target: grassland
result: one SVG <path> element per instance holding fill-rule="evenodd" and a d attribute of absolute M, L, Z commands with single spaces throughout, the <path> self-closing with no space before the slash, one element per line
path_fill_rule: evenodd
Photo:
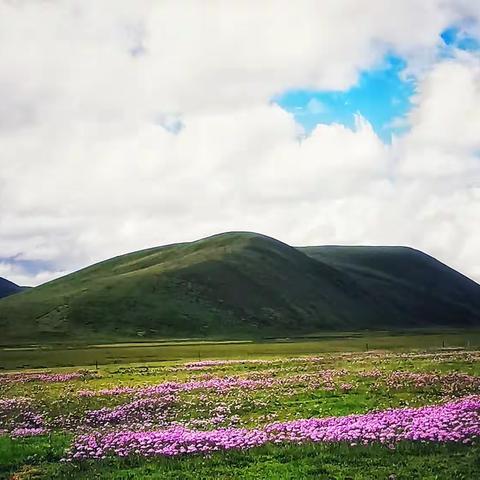
<path fill-rule="evenodd" d="M 390 332 L 352 332 L 348 333 L 328 332 L 300 339 L 279 339 L 259 342 L 249 340 L 231 341 L 210 341 L 194 339 L 150 341 L 110 344 L 73 344 L 15 345 L 0 347 L 0 369 L 4 370 L 61 367 L 90 367 L 131 363 L 149 364 L 166 362 L 223 358 L 257 358 L 273 356 L 315 355 L 325 352 L 364 351 L 371 350 L 410 350 L 415 349 L 432 350 L 442 348 L 480 348 L 480 330 L 446 330 L 423 330 L 412 333 L 408 331 Z"/>
<path fill-rule="evenodd" d="M 28 398 L 28 412 L 39 414 L 46 429 L 33 436 L 0 434 L 0 478 L 20 480 L 35 479 L 206 479 L 210 478 L 359 480 L 374 479 L 428 479 L 435 480 L 480 478 L 480 447 L 474 443 L 413 442 L 353 444 L 345 442 L 265 445 L 250 449 L 200 454 L 184 454 L 170 458 L 159 455 L 147 458 L 135 454 L 122 458 L 111 454 L 107 458 L 63 461 L 78 435 L 125 430 L 166 428 L 173 424 L 204 431 L 221 428 L 259 428 L 272 422 L 282 422 L 305 418 L 339 417 L 389 409 L 439 404 L 480 394 L 480 361 L 479 336 L 456 333 L 449 336 L 444 332 L 436 335 L 398 336 L 375 335 L 368 338 L 372 346 L 365 352 L 365 338 L 332 338 L 322 341 L 258 344 L 196 344 L 153 346 L 109 346 L 110 355 L 125 356 L 124 349 L 170 349 L 171 356 L 161 350 L 162 361 L 138 362 L 109 363 L 77 374 L 78 368 L 39 370 L 32 372 L 0 376 L 0 400 Z M 21 422 L 18 409 L 0 416 L 0 427 L 12 432 L 13 422 Z M 446 338 L 450 346 L 470 343 L 470 347 L 459 349 L 438 348 Z M 91 346 L 82 350 L 98 352 L 108 347 Z M 48 350 L 52 356 L 64 355 L 65 350 Z M 128 410 L 139 398 L 143 407 Z M 159 401 L 163 402 L 161 408 L 150 409 Z M 128 415 L 118 416 L 126 407 Z M 205 355 L 198 358 L 199 347 Z"/>
<path fill-rule="evenodd" d="M 13 442 L 0 440 L 0 460 L 6 468 L 16 472 L 12 478 L 9 473 L 0 473 L 0 478 L 20 480 L 37 479 L 48 479 L 89 480 L 93 479 L 116 480 L 200 480 L 215 479 L 236 480 L 240 479 L 257 480 L 269 479 L 280 480 L 314 479 L 323 480 L 473 480 L 478 478 L 480 467 L 479 463 L 480 449 L 476 447 L 434 445 L 422 446 L 400 445 L 393 451 L 381 446 L 310 445 L 304 446 L 274 446 L 262 447 L 250 452 L 229 452 L 225 454 L 216 454 L 207 459 L 195 457 L 186 459 L 160 459 L 147 461 L 138 459 L 105 462 L 100 465 L 92 463 L 73 467 L 64 467 L 57 463 L 62 457 L 66 442 L 63 437 L 54 437 Z"/>

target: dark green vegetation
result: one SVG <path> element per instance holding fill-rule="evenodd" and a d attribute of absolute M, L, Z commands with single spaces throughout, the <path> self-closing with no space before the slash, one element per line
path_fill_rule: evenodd
<path fill-rule="evenodd" d="M 267 446 L 247 452 L 232 452 L 214 455 L 209 458 L 198 457 L 174 459 L 143 460 L 137 459 L 107 461 L 100 463 L 92 462 L 79 466 L 70 466 L 57 463 L 62 457 L 66 442 L 64 437 L 53 436 L 49 438 L 40 438 L 11 441 L 6 439 L 0 440 L 0 469 L 0 479 L 26 480 L 43 479 L 86 480 L 96 479 L 113 480 L 199 480 L 214 479 L 231 480 L 244 479 L 299 480 L 303 479 L 330 480 L 470 480 L 477 479 L 480 471 L 480 448 L 468 446 L 436 445 L 415 445 L 403 444 L 392 450 L 382 446 L 310 445 L 302 446 Z M 10 476 L 12 471 L 16 472 L 15 477 Z"/>
<path fill-rule="evenodd" d="M 15 296 L 0 300 L 0 326 L 5 344 L 67 340 L 98 341 L 144 337 L 157 338 L 207 337 L 228 338 L 297 336 L 326 330 L 397 329 L 407 328 L 480 326 L 480 286 L 462 275 L 423 253 L 402 247 L 320 247 L 294 248 L 271 238 L 251 233 L 227 233 L 194 242 L 148 249 L 108 260 Z"/>
<path fill-rule="evenodd" d="M 428 324 L 453 325 L 479 323 L 480 286 L 460 273 L 443 264 L 425 253 L 407 247 L 357 247 L 325 246 L 323 247 L 306 247 L 301 250 L 314 258 L 348 274 L 371 293 L 376 295 L 377 300 L 390 308 L 396 319 L 396 325 L 408 326 L 417 325 L 417 319 L 422 319 L 420 323 Z"/>
<path fill-rule="evenodd" d="M 16 293 L 19 293 L 25 289 L 25 287 L 21 287 L 10 281 L 6 279 L 0 277 L 0 298 L 6 297 L 12 295 Z"/>

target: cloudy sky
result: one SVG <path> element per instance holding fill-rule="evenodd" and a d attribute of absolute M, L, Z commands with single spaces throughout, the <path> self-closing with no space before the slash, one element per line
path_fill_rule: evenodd
<path fill-rule="evenodd" d="M 286 0 L 193 0 L 0 0 L 0 275 L 18 283 L 36 285 L 96 261 L 141 248 L 194 239 L 226 230 L 254 230 L 293 244 L 401 244 L 422 249 L 480 282 L 480 2 L 476 0 Z"/>

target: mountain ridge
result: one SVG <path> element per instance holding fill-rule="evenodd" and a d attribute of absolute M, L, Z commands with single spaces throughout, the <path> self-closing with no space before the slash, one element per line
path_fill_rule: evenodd
<path fill-rule="evenodd" d="M 424 253 L 407 247 L 293 247 L 270 237 L 250 232 L 227 232 L 195 241 L 150 248 L 108 259 L 14 296 L 0 300 L 0 326 L 7 342 L 25 342 L 32 339 L 48 341 L 60 338 L 85 338 L 186 337 L 291 336 L 327 330 L 344 330 L 480 326 L 480 285 Z"/>
<path fill-rule="evenodd" d="M 0 277 L 0 299 L 14 294 L 19 293 L 27 288 L 28 287 L 22 287 L 7 279 L 2 277 Z"/>

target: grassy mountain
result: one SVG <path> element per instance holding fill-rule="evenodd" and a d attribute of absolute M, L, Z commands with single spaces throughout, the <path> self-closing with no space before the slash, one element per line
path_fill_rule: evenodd
<path fill-rule="evenodd" d="M 461 325 L 479 325 L 480 299 L 480 285 L 432 257 L 420 251 L 406 247 L 323 246 L 319 247 L 304 247 L 299 250 L 317 260 L 325 263 L 346 273 L 359 282 L 373 294 L 378 291 L 383 302 L 388 305 L 391 314 L 399 326 L 416 326 L 419 321 L 424 324 L 452 326 Z"/>
<path fill-rule="evenodd" d="M 20 292 L 25 289 L 23 288 L 25 287 L 21 287 L 10 281 L 6 279 L 0 277 L 0 298 L 6 297 Z"/>
<path fill-rule="evenodd" d="M 193 336 L 291 335 L 336 329 L 386 328 L 480 325 L 480 286 L 425 254 L 400 247 L 316 247 L 294 248 L 271 238 L 252 233 L 234 232 L 214 236 L 194 242 L 157 247 L 113 258 L 17 295 L 0 300 L 0 327 L 6 342 L 16 341 L 93 338 L 125 338 L 139 335 L 176 337 Z"/>

